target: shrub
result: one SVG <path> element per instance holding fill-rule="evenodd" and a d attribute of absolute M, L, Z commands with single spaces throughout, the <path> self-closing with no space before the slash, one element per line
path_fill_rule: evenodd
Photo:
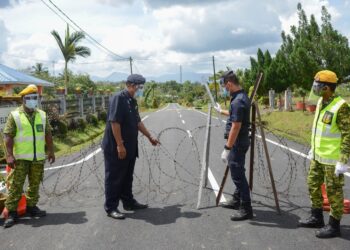
<path fill-rule="evenodd" d="M 67 136 L 68 130 L 68 126 L 66 121 L 62 120 L 57 120 L 50 123 L 53 125 L 53 133 L 59 137 L 61 138 L 65 138 Z"/>
<path fill-rule="evenodd" d="M 153 98 L 152 103 L 152 108 L 156 108 L 155 109 L 159 107 L 159 103 L 157 99 L 155 98 Z"/>
<path fill-rule="evenodd" d="M 79 125 L 77 121 L 78 120 L 76 120 L 72 118 L 71 120 L 70 118 L 70 121 L 68 125 L 68 129 L 70 130 L 74 130 L 78 129 Z"/>
<path fill-rule="evenodd" d="M 98 120 L 104 121 L 105 122 L 107 118 L 107 112 L 103 110 L 103 111 L 98 112 Z"/>
<path fill-rule="evenodd" d="M 269 97 L 265 96 L 261 96 L 258 101 L 260 103 L 258 104 L 265 105 L 269 105 Z"/>
<path fill-rule="evenodd" d="M 86 119 L 87 123 L 92 124 L 90 125 L 97 126 L 98 124 L 98 119 L 96 115 L 92 114 L 88 114 L 86 117 Z"/>
<path fill-rule="evenodd" d="M 78 118 L 77 120 L 78 126 L 78 130 L 83 131 L 85 130 L 87 126 L 87 122 L 82 118 Z"/>

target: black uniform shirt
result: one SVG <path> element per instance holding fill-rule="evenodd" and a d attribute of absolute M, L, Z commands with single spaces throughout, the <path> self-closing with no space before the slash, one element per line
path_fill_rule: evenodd
<path fill-rule="evenodd" d="M 230 106 L 230 115 L 227 120 L 226 127 L 226 133 L 230 132 L 232 126 L 232 122 L 241 122 L 241 128 L 238 135 L 236 140 L 234 146 L 247 146 L 250 144 L 249 139 L 250 112 L 250 101 L 247 95 L 244 90 L 240 90 L 235 92 L 230 96 L 232 96 Z"/>
<path fill-rule="evenodd" d="M 141 120 L 139 115 L 137 101 L 132 97 L 130 95 L 127 90 L 123 90 L 114 95 L 111 99 L 109 103 L 109 107 L 107 117 L 106 127 L 103 140 L 102 141 L 102 149 L 107 153 L 116 154 L 116 142 L 113 135 L 111 124 L 112 122 L 116 122 L 120 124 L 121 128 L 121 134 L 123 142 L 127 152 L 127 158 L 129 159 L 134 157 L 138 157 L 138 144 L 137 140 L 138 136 L 138 124 Z"/>

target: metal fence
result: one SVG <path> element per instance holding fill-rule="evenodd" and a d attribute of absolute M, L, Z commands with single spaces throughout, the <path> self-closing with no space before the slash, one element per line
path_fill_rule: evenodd
<path fill-rule="evenodd" d="M 79 113 L 79 99 L 69 99 L 71 100 L 66 100 L 66 112 L 69 113 Z"/>

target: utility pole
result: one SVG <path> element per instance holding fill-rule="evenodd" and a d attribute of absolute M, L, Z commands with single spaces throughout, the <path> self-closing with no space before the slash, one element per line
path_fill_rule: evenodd
<path fill-rule="evenodd" d="M 55 65 L 56 63 L 53 59 L 52 63 L 53 71 L 53 75 L 55 78 Z"/>
<path fill-rule="evenodd" d="M 133 60 L 131 56 L 129 57 L 130 65 L 130 70 L 131 74 L 133 74 L 133 70 L 132 63 Z"/>
<path fill-rule="evenodd" d="M 182 66 L 180 64 L 180 84 L 182 84 Z"/>
<path fill-rule="evenodd" d="M 213 65 L 214 79 L 215 94 L 215 101 L 217 102 L 218 97 L 217 96 L 217 88 L 216 79 L 215 64 L 215 59 L 213 55 L 212 57 Z"/>

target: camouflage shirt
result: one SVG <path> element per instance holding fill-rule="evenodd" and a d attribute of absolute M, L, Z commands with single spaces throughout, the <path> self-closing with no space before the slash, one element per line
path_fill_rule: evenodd
<path fill-rule="evenodd" d="M 8 135 L 13 138 L 16 135 L 17 129 L 15 121 L 11 113 L 9 115 L 3 131 L 3 133 Z M 19 108 L 20 111 L 24 111 L 24 112 L 26 116 L 30 122 L 33 127 L 34 123 L 35 115 L 37 113 L 36 109 L 34 112 L 30 113 L 26 113 L 22 105 Z M 48 118 L 46 115 L 46 124 L 45 133 L 46 135 L 51 134 L 52 129 L 48 120 Z"/>
<path fill-rule="evenodd" d="M 341 145 L 340 152 L 341 152 L 340 156 L 339 161 L 343 163 L 347 163 L 349 161 L 350 157 L 350 107 L 348 103 L 344 103 L 340 108 L 337 115 L 337 118 L 336 122 L 341 132 Z M 323 102 L 322 103 L 322 109 L 324 108 L 334 100 L 337 96 L 338 95 L 332 95 L 327 101 Z"/>

